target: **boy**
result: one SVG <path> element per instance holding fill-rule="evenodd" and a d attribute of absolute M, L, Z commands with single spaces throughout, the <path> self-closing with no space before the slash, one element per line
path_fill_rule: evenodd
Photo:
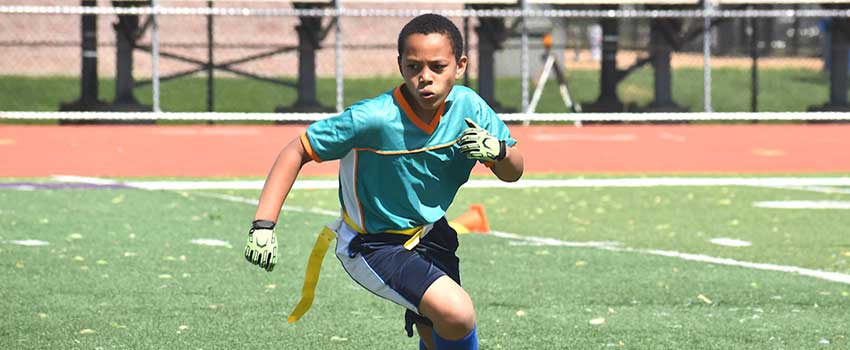
<path fill-rule="evenodd" d="M 273 230 L 282 205 L 301 167 L 311 160 L 318 162 L 340 159 L 339 190 L 342 217 L 326 228 L 337 238 L 336 255 L 349 275 L 363 287 L 406 308 L 405 328 L 410 337 L 415 323 L 420 339 L 420 349 L 478 349 L 473 302 L 460 284 L 457 250 L 457 236 L 444 217 L 460 186 L 466 182 L 476 161 L 485 163 L 500 180 L 512 182 L 520 179 L 523 169 L 523 158 L 505 125 L 476 93 L 465 87 L 453 85 L 466 69 L 467 57 L 463 56 L 462 39 L 457 27 L 447 18 L 432 13 L 413 18 L 398 36 L 398 66 L 405 83 L 383 95 L 357 103 L 337 116 L 313 123 L 300 138 L 293 140 L 281 151 L 266 180 L 245 251 L 247 260 L 271 272 L 276 262 L 276 238 Z"/>

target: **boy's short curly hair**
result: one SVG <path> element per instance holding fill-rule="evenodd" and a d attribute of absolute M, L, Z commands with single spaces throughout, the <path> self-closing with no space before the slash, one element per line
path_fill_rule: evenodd
<path fill-rule="evenodd" d="M 463 52 L 463 39 L 460 32 L 453 22 L 447 18 L 438 14 L 429 13 L 418 16 L 413 19 L 405 25 L 399 34 L 397 46 L 399 58 L 404 50 L 404 44 L 407 37 L 413 34 L 428 34 L 437 33 L 446 35 L 450 39 L 451 46 L 456 62 L 459 62 Z"/>

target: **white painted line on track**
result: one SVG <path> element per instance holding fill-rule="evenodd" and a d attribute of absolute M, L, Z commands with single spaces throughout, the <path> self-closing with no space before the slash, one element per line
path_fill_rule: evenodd
<path fill-rule="evenodd" d="M 702 262 L 720 265 L 734 266 L 752 269 L 797 274 L 840 283 L 850 284 L 850 275 L 791 266 L 741 261 L 728 258 L 721 258 L 698 254 L 684 253 L 673 251 L 619 247 L 609 242 L 567 242 L 551 238 L 528 236 L 496 231 L 490 233 L 496 237 L 524 241 L 534 244 L 573 247 L 584 247 L 619 252 L 625 252 L 670 257 L 688 261 Z M 841 177 L 839 178 L 657 178 L 574 180 L 551 180 L 560 183 L 572 181 L 573 187 L 586 187 L 588 183 L 605 184 L 612 186 L 623 185 L 618 187 L 637 187 L 638 182 L 643 186 L 715 186 L 724 185 L 763 186 L 850 186 L 850 178 Z M 257 205 L 257 200 L 237 196 L 193 193 L 199 195 L 242 203 Z M 284 210 L 297 211 L 337 217 L 340 213 L 326 210 L 284 207 Z M 582 182 L 585 186 L 576 186 Z M 546 180 L 528 180 L 532 181 L 548 181 Z M 131 186 L 128 182 L 122 184 Z"/>
<path fill-rule="evenodd" d="M 513 183 L 507 183 L 497 180 L 471 180 L 465 184 L 463 188 L 543 188 L 566 187 L 663 187 L 694 186 L 749 186 L 772 187 L 815 186 L 850 186 L 850 177 L 826 177 L 804 178 L 782 177 L 682 177 L 650 177 L 646 178 L 577 179 L 557 180 L 523 180 Z M 97 178 L 62 175 L 52 177 L 58 181 L 113 185 L 118 184 L 150 190 L 185 190 L 262 189 L 264 180 L 248 181 L 119 181 Z M 292 189 L 336 189 L 338 185 L 338 180 L 297 180 Z"/>

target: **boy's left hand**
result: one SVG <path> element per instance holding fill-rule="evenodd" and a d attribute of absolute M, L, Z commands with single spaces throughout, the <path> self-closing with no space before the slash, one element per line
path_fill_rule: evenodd
<path fill-rule="evenodd" d="M 487 162 L 499 161 L 505 158 L 506 154 L 506 146 L 505 141 L 500 140 L 479 126 L 469 118 L 465 118 L 465 121 L 469 127 L 461 135 L 457 142 L 460 146 L 460 150 L 467 158 Z"/>

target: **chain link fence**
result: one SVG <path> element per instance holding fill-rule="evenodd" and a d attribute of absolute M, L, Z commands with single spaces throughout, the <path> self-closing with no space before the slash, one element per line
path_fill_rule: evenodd
<path fill-rule="evenodd" d="M 718 8 L 740 12 L 712 16 L 710 70 L 712 79 L 709 87 L 704 79 L 703 22 L 702 6 L 670 7 L 678 13 L 651 13 L 648 6 L 621 6 L 614 17 L 596 7 L 531 5 L 524 14 L 515 7 L 471 6 L 458 3 L 343 3 L 346 14 L 337 18 L 334 4 L 263 1 L 162 1 L 160 9 L 185 9 L 156 16 L 159 50 L 157 75 L 153 68 L 153 10 L 148 2 L 82 1 L 100 12 L 95 15 L 81 15 L 81 1 L 43 0 L 31 5 L 50 12 L 17 7 L 21 0 L 0 0 L 0 44 L 5 55 L 0 67 L 0 111 L 52 111 L 69 109 L 145 111 L 155 105 L 154 81 L 160 82 L 158 101 L 163 112 L 332 112 L 341 106 L 384 92 L 401 83 L 396 60 L 397 31 L 415 14 L 433 11 L 447 14 L 465 34 L 470 62 L 468 75 L 458 82 L 478 89 L 498 111 L 525 112 L 550 54 L 566 80 L 568 96 L 578 105 L 611 104 L 604 87 L 604 54 L 615 55 L 616 104 L 611 111 L 651 111 L 661 97 L 657 111 L 705 111 L 705 87 L 711 88 L 713 111 L 802 111 L 830 100 L 830 81 L 824 69 L 828 63 L 830 18 L 807 14 L 788 17 L 784 11 L 827 11 L 815 5 L 788 5 L 755 8 L 743 6 Z M 570 112 L 559 93 L 557 72 L 551 71 L 535 112 L 555 113 Z M 85 94 L 84 57 L 96 58 L 96 104 L 73 107 Z M 84 17 L 96 20 L 96 50 L 82 50 Z M 658 77 L 654 68 L 658 54 L 669 54 L 669 77 Z M 616 51 L 603 51 L 605 40 L 613 35 L 599 23 L 614 20 Z M 667 79 L 668 96 L 657 96 L 659 80 Z M 116 14 L 120 9 L 139 9 L 139 14 Z M 305 54 L 314 57 L 314 67 L 305 67 Z M 774 11 L 747 16 L 744 10 Z M 338 88 L 336 77 L 340 68 L 344 79 Z M 336 51 L 338 19 L 341 49 Z M 528 41 L 524 58 L 523 32 Z M 318 11 L 304 17 L 306 8 Z M 493 13 L 486 9 L 514 12 Z M 550 34 L 550 46 L 543 41 Z M 312 50 L 298 50 L 307 44 Z"/>

